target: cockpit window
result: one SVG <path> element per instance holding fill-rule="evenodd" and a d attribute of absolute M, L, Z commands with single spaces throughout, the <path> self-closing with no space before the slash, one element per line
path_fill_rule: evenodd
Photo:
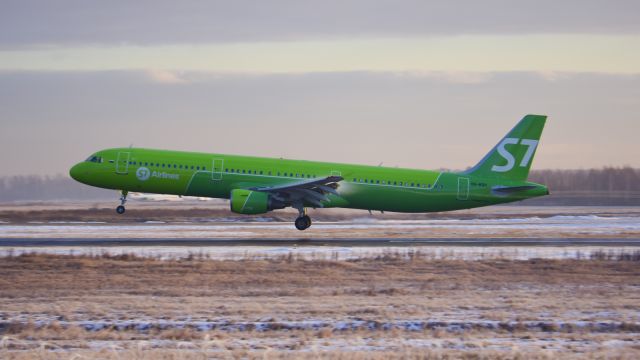
<path fill-rule="evenodd" d="M 96 156 L 97 155 L 93 155 L 86 159 L 86 162 L 102 163 L 103 161 L 102 157 Z"/>

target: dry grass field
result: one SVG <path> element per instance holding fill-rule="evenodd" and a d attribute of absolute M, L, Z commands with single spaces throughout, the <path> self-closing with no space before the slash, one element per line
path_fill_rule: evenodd
<path fill-rule="evenodd" d="M 182 260 L 163 260 L 130 256 L 62 256 L 36 254 L 0 258 L 0 358 L 227 358 L 509 358 L 640 358 L 640 264 L 636 256 L 625 259 L 545 260 L 518 261 L 497 259 L 480 261 L 434 260 L 419 255 L 408 257 L 387 256 L 336 261 L 328 259 L 304 260 L 285 255 L 274 259 L 213 260 L 195 257 Z"/>

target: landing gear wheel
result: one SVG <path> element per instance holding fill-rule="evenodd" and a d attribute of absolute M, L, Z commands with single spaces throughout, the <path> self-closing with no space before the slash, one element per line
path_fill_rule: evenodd
<path fill-rule="evenodd" d="M 295 221 L 295 226 L 298 230 L 302 231 L 310 227 L 311 225 L 311 220 L 309 216 L 305 215 L 304 216 L 298 217 Z"/>
<path fill-rule="evenodd" d="M 312 224 L 311 218 L 308 215 L 304 215 L 303 217 L 307 223 L 306 229 L 307 228 L 309 228 Z"/>
<path fill-rule="evenodd" d="M 122 189 L 120 201 L 121 199 L 121 204 L 116 208 L 116 212 L 119 214 L 124 214 L 125 212 L 125 208 L 124 206 L 127 200 L 128 191 Z"/>

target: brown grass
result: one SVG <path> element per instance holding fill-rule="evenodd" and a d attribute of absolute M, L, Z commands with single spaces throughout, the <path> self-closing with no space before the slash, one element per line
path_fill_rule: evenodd
<path fill-rule="evenodd" d="M 640 273 L 640 269 L 635 261 L 598 260 L 603 256 L 595 256 L 593 261 L 535 259 L 527 261 L 498 260 L 476 261 L 423 259 L 419 256 L 406 257 L 391 253 L 377 257 L 342 261 L 320 260 L 305 260 L 289 255 L 269 259 L 241 260 L 209 260 L 196 256 L 180 260 L 163 260 L 137 256 L 133 254 L 82 256 L 31 254 L 2 258 L 0 262 L 0 294 L 5 298 L 90 294 L 98 291 L 104 293 L 116 291 L 121 294 L 163 296 L 214 296 L 221 293 L 240 296 L 269 296 L 305 290 L 307 295 L 333 295 L 339 293 L 369 296 L 384 295 L 392 297 L 429 291 L 461 288 L 502 288 L 529 283 L 551 285 L 580 286 L 633 284 Z"/>
<path fill-rule="evenodd" d="M 572 350 L 568 345 L 561 346 L 561 356 L 580 355 L 580 340 L 602 345 L 609 340 L 621 341 L 625 344 L 611 351 L 600 345 L 590 348 L 589 352 L 619 358 L 640 352 L 637 328 L 640 299 L 638 262 L 610 260 L 605 256 L 597 256 L 592 260 L 485 260 L 481 261 L 433 260 L 418 255 L 412 257 L 388 255 L 347 261 L 303 260 L 294 256 L 284 256 L 268 260 L 250 258 L 238 261 L 210 260 L 197 256 L 183 260 L 162 260 L 131 255 L 64 256 L 27 254 L 0 259 L 0 321 L 11 323 L 0 332 L 0 358 L 56 357 L 60 354 L 50 349 L 66 347 L 80 356 L 107 358 L 169 358 L 173 359 L 213 357 L 318 358 L 554 358 L 559 351 L 524 352 L 519 349 L 495 350 L 488 345 L 498 337 L 550 338 L 523 329 L 487 331 L 475 329 L 459 335 L 439 329 L 415 332 L 362 330 L 338 332 L 329 329 L 257 332 L 197 331 L 191 328 L 146 331 L 116 331 L 112 329 L 90 332 L 76 326 L 61 326 L 65 321 L 147 319 L 257 321 L 279 321 L 312 319 L 385 321 L 407 319 L 440 319 L 514 321 L 608 321 L 627 322 L 629 326 L 614 334 L 593 334 L 579 329 L 557 332 L 551 338 L 575 338 L 577 348 Z M 343 344 L 381 344 L 381 352 L 342 350 L 336 346 Z M 111 342 L 121 348 L 117 351 L 88 348 L 88 343 Z M 407 342 L 411 338 L 440 342 L 437 349 L 426 348 Z M 167 341 L 162 351 L 146 344 L 153 340 Z M 47 326 L 36 326 L 35 321 L 47 319 Z M 459 343 L 476 350 L 457 350 Z"/>

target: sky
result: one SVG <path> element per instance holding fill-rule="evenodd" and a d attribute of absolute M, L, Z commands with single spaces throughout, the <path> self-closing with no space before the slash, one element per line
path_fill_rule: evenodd
<path fill-rule="evenodd" d="M 102 148 L 130 146 L 262 156 L 432 169 L 463 169 L 473 165 L 526 113 L 543 114 L 550 116 L 532 168 L 545 169 L 640 165 L 640 2 L 576 0 L 396 1 L 333 0 L 317 1 L 110 1 L 106 2 L 3 0 L 0 9 L 0 176 L 31 174 L 66 174 L 70 166 Z"/>

